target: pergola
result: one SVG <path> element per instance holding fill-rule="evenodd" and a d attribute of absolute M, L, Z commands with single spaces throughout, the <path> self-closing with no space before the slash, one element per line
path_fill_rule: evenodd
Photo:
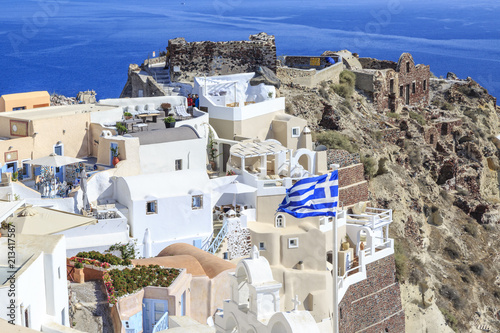
<path fill-rule="evenodd" d="M 274 140 L 269 140 L 260 142 L 258 141 L 248 142 L 244 142 L 236 144 L 231 147 L 230 152 L 231 156 L 239 157 L 241 160 L 241 170 L 245 169 L 245 159 L 260 157 L 260 163 L 259 174 L 264 178 L 267 174 L 267 156 L 274 155 L 279 155 L 283 153 L 289 152 L 291 157 L 291 149 L 286 148 L 278 142 Z M 275 158 L 274 161 L 274 169 L 276 172 L 279 168 L 279 159 Z"/>

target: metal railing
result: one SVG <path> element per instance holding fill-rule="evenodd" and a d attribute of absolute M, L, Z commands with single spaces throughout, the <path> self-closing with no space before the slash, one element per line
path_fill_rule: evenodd
<path fill-rule="evenodd" d="M 212 254 L 216 254 L 215 253 L 218 249 L 220 245 L 226 236 L 227 232 L 227 219 L 223 224 L 223 225 L 219 232 L 206 251 Z"/>
<path fill-rule="evenodd" d="M 158 322 L 154 325 L 152 332 L 153 333 L 155 333 L 168 329 L 168 312 L 169 311 L 165 312 Z"/>

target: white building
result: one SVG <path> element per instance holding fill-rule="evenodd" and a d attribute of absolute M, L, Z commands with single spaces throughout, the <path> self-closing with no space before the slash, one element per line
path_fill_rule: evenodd
<path fill-rule="evenodd" d="M 201 170 L 206 171 L 206 139 L 199 136 L 197 132 L 193 128 L 186 126 L 159 131 L 150 131 L 134 133 L 133 136 L 138 137 L 140 142 L 139 151 L 141 170 L 143 174 L 169 172 L 183 170 Z"/>
<path fill-rule="evenodd" d="M 128 208 L 128 219 L 132 237 L 138 239 L 140 245 L 140 256 L 154 256 L 167 246 L 173 243 L 184 242 L 200 247 L 212 234 L 212 202 L 211 185 L 206 171 L 198 170 L 182 170 L 175 172 L 171 172 L 122 177 L 116 179 L 114 195 L 117 201 Z M 149 242 L 150 237 L 151 254 L 145 251 Z"/>
<path fill-rule="evenodd" d="M 9 312 L 5 311 L 0 312 L 0 317 L 8 321 L 12 320 L 15 324 L 35 329 L 39 331 L 43 330 L 55 332 L 65 331 L 64 325 L 69 329 L 68 305 L 68 293 L 66 277 L 66 256 L 64 236 L 60 235 L 49 235 L 45 236 L 17 234 L 15 238 L 15 263 L 7 259 L 8 238 L 4 236 L 0 238 L 0 245 L 3 254 L 0 258 L 0 302 L 2 309 L 9 309 Z M 11 279 L 12 271 L 16 271 Z"/>
<path fill-rule="evenodd" d="M 311 314 L 306 311 L 298 311 L 297 307 L 300 302 L 296 300 L 293 311 L 280 312 L 280 298 L 279 294 L 282 284 L 274 280 L 269 263 L 266 258 L 260 256 L 258 250 L 254 246 L 250 258 L 241 260 L 237 265 L 236 272 L 231 274 L 231 299 L 225 301 L 223 311 L 215 314 L 215 324 L 216 332 L 221 333 L 237 332 L 268 333 L 308 332 L 313 333 L 320 332 L 319 328 Z"/>

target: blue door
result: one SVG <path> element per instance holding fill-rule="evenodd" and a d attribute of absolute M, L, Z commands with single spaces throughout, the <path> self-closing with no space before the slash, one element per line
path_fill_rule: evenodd
<path fill-rule="evenodd" d="M 65 181 L 64 180 L 64 167 L 56 167 L 55 170 L 55 175 L 57 179 L 61 182 Z M 58 146 L 54 146 L 54 154 L 62 156 L 63 154 L 63 149 L 62 145 L 56 145 Z"/>
<path fill-rule="evenodd" d="M 109 165 L 113 166 L 112 165 L 112 161 L 114 156 L 113 155 L 112 149 L 114 149 L 118 147 L 118 144 L 116 143 L 111 143 L 110 146 L 110 160 Z"/>
<path fill-rule="evenodd" d="M 150 299 L 144 298 L 143 301 L 143 329 L 144 329 L 143 333 L 152 333 L 153 328 L 168 310 L 168 302 L 165 300 Z"/>

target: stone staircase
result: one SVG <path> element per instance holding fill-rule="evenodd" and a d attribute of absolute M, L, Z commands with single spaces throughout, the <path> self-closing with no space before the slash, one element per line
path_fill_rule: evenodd
<path fill-rule="evenodd" d="M 192 93 L 192 86 L 186 83 L 174 82 L 171 81 L 170 72 L 169 68 L 165 68 L 165 63 L 157 63 L 159 64 L 154 64 L 147 68 L 147 72 L 150 74 L 151 78 L 155 80 L 158 85 L 165 94 L 167 96 L 186 96 Z"/>
<path fill-rule="evenodd" d="M 478 330 L 485 332 L 491 332 L 491 327 L 482 323 L 480 317 L 476 311 L 473 318 L 474 324 Z"/>
<path fill-rule="evenodd" d="M 164 91 L 167 92 L 168 88 L 168 84 L 172 83 L 171 82 L 170 77 L 169 68 L 164 68 L 165 64 L 164 63 L 160 63 L 160 64 L 151 65 L 149 68 L 149 72 L 153 78 Z"/>

